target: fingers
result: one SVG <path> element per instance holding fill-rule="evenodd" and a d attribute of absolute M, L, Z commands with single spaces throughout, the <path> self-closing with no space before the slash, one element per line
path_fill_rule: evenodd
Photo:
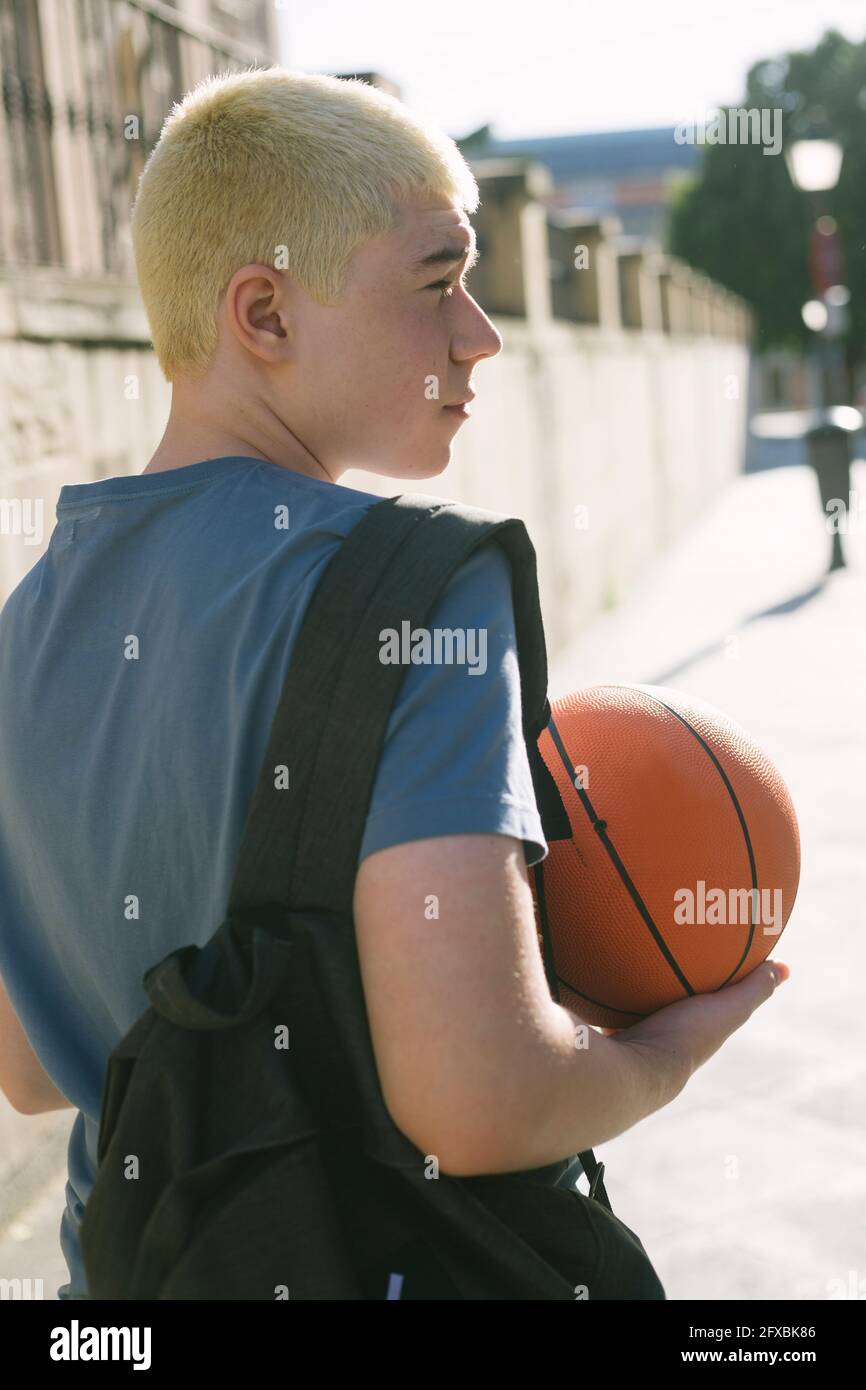
<path fill-rule="evenodd" d="M 787 980 L 791 973 L 788 964 L 779 961 L 765 960 L 734 986 L 728 986 L 721 990 L 711 991 L 709 996 L 696 996 L 719 998 L 727 994 L 727 989 L 741 989 L 740 999 L 746 1001 L 752 993 L 759 995 L 749 1011 L 739 1022 L 745 1022 L 750 1013 L 773 995 L 777 986 Z M 605 1036 L 611 1036 L 623 1031 L 623 1027 L 599 1027 L 600 1033 Z M 723 998 L 722 1003 L 728 1003 Z"/>

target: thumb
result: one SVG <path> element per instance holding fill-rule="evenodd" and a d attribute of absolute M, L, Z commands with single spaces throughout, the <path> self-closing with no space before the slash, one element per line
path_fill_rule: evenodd
<path fill-rule="evenodd" d="M 787 980 L 790 974 L 790 969 L 785 963 L 766 959 L 735 985 L 727 986 L 717 993 L 724 995 L 728 989 L 738 990 L 745 1001 L 751 996 L 753 1008 L 757 1008 L 774 994 L 777 986 Z"/>
<path fill-rule="evenodd" d="M 779 961 L 772 961 L 768 960 L 763 963 L 769 967 L 773 976 L 774 987 L 779 984 L 783 983 L 790 977 L 790 969 L 787 964 Z"/>

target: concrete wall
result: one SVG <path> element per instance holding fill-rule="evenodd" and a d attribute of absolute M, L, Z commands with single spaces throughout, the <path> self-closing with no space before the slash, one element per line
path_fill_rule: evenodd
<path fill-rule="evenodd" d="M 709 339 L 692 341 L 552 325 L 543 333 L 532 333 L 522 321 L 495 319 L 505 343 L 501 355 L 477 368 L 478 396 L 454 443 L 452 465 L 440 476 L 404 489 L 453 498 L 524 519 L 537 552 L 540 592 L 551 660 L 589 617 L 619 598 L 644 565 L 740 470 L 745 424 L 747 353 L 742 343 Z M 383 494 L 401 491 L 389 481 L 359 470 L 345 475 L 344 484 Z"/>

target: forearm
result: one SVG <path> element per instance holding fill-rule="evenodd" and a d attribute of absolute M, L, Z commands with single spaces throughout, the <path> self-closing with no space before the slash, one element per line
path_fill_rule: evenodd
<path fill-rule="evenodd" d="M 51 1110 L 72 1107 L 72 1103 L 58 1090 L 42 1066 L 14 1009 L 3 982 L 0 977 L 0 1090 L 19 1113 L 36 1114 Z"/>
<path fill-rule="evenodd" d="M 73 1103 L 57 1088 L 44 1071 L 31 1079 L 26 1091 L 17 1088 L 7 1080 L 0 1088 L 13 1108 L 20 1114 L 33 1115 L 69 1108 L 75 1108 Z"/>
<path fill-rule="evenodd" d="M 688 1078 L 683 1068 L 665 1053 L 634 1045 L 619 1037 L 606 1037 L 581 1022 L 560 1005 L 554 1005 L 555 1016 L 545 1034 L 545 1045 L 533 1054 L 526 1077 L 526 1119 L 503 1137 L 503 1162 L 496 1170 L 509 1171 L 541 1167 L 613 1139 L 670 1102 L 681 1092 Z"/>
<path fill-rule="evenodd" d="M 49 1081 L 45 1085 L 40 1087 L 39 1092 L 30 1099 L 26 1112 L 33 1115 L 71 1108 L 76 1108 L 72 1102 Z"/>

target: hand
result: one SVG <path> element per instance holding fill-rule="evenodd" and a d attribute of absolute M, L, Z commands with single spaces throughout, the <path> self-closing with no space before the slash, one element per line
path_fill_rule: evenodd
<path fill-rule="evenodd" d="M 601 1028 L 603 1036 L 621 1035 L 620 1042 L 634 1045 L 661 1060 L 678 1062 L 683 1068 L 683 1083 L 718 1050 L 730 1035 L 745 1023 L 758 1006 L 771 997 L 775 989 L 774 970 L 780 984 L 789 978 L 790 968 L 782 962 L 764 961 L 739 982 L 719 990 L 692 996 L 663 1007 L 639 1022 L 624 1028 Z"/>

